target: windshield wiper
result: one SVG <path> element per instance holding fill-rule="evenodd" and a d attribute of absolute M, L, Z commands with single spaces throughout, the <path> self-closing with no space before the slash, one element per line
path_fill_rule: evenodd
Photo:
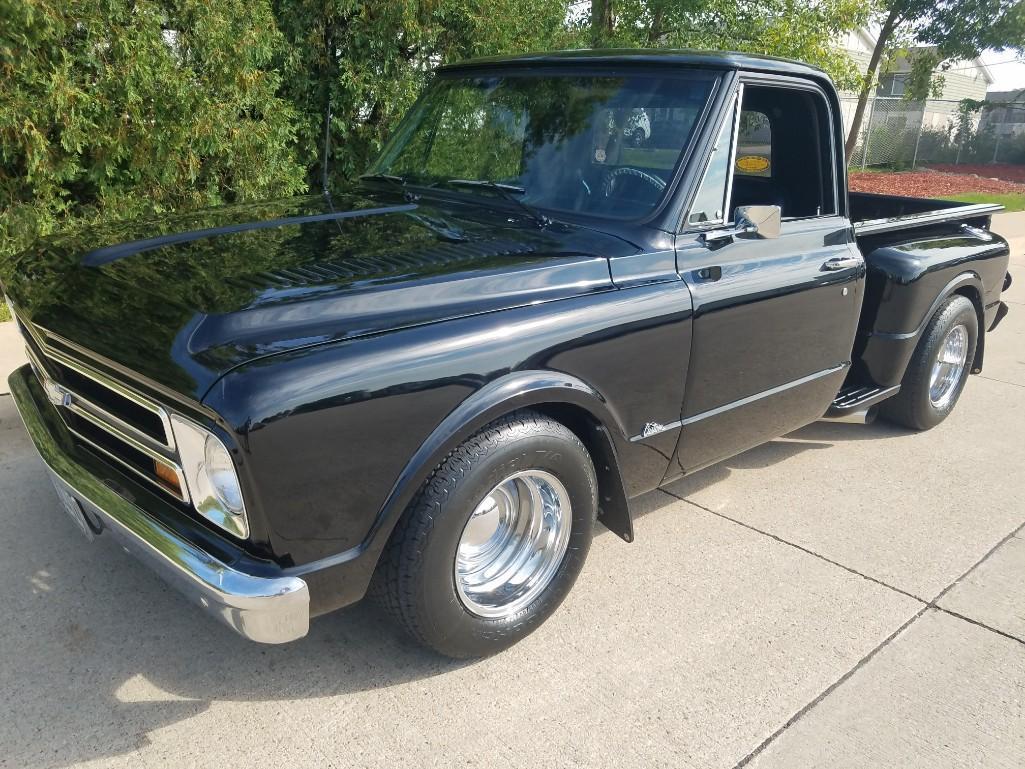
<path fill-rule="evenodd" d="M 525 203 L 515 195 L 525 195 L 526 189 L 520 186 L 487 180 L 451 179 L 444 183 L 453 186 L 458 186 L 488 189 L 496 192 L 504 199 L 513 203 L 530 216 L 537 224 L 542 229 L 551 224 L 551 219 L 537 209 Z"/>
<path fill-rule="evenodd" d="M 403 198 L 408 202 L 418 201 L 421 196 L 406 189 L 407 181 L 404 177 L 396 175 L 384 173 L 378 173 L 368 173 L 360 175 L 359 180 L 384 181 L 398 187 L 402 190 Z"/>

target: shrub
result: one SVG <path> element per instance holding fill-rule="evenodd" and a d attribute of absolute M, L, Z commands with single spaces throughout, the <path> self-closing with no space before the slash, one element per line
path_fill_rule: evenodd
<path fill-rule="evenodd" d="M 35 236 L 71 224 L 157 213 L 170 209 L 293 194 L 305 187 L 304 169 L 294 155 L 296 109 L 277 94 L 281 81 L 273 66 L 284 45 L 267 0 L 177 0 L 0 0 L 0 17 L 5 19 L 0 38 L 0 67 L 4 81 L 0 121 L 0 255 L 13 253 Z"/>

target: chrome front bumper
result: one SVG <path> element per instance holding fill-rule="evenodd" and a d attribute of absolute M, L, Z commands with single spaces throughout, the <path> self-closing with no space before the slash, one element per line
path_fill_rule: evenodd
<path fill-rule="evenodd" d="M 283 643 L 305 636 L 309 627 L 309 589 L 299 577 L 254 575 L 233 568 L 166 526 L 129 499 L 101 481 L 79 462 L 65 441 L 58 440 L 44 415 L 44 409 L 52 410 L 29 366 L 23 366 L 9 377 L 10 390 L 30 437 L 58 487 L 69 494 L 82 508 L 89 528 L 95 533 L 109 533 L 130 553 L 146 564 L 193 602 L 246 638 L 260 643 Z"/>

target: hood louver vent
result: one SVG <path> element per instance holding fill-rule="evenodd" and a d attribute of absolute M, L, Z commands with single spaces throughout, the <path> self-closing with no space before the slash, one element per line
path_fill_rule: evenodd
<path fill-rule="evenodd" d="M 520 256 L 533 253 L 535 249 L 530 245 L 511 240 L 505 241 L 442 244 L 411 253 L 401 253 L 348 257 L 332 261 L 311 262 L 297 266 L 232 278 L 227 282 L 249 289 L 267 289 L 301 287 L 333 281 L 344 283 L 433 268 L 442 268 L 459 262 L 506 256 Z"/>

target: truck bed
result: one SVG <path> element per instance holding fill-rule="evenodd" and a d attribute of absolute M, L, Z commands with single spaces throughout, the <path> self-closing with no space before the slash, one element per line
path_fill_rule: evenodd
<path fill-rule="evenodd" d="M 981 337 L 972 370 L 981 370 L 985 331 L 999 320 L 1001 288 L 1005 285 L 1009 249 L 1005 239 L 989 230 L 991 215 L 1003 208 L 993 204 L 966 204 L 954 201 L 850 192 L 849 201 L 856 239 L 868 267 L 865 295 L 854 352 L 854 364 L 845 389 L 893 388 L 899 385 L 922 331 L 944 298 L 955 292 L 969 297 L 978 308 Z"/>
<path fill-rule="evenodd" d="M 987 228 L 990 215 L 1002 210 L 1002 206 L 995 204 L 966 204 L 958 201 L 856 192 L 849 192 L 850 217 L 854 225 L 856 235 L 861 236 L 910 229 L 953 221 L 961 221 L 972 226 Z"/>

